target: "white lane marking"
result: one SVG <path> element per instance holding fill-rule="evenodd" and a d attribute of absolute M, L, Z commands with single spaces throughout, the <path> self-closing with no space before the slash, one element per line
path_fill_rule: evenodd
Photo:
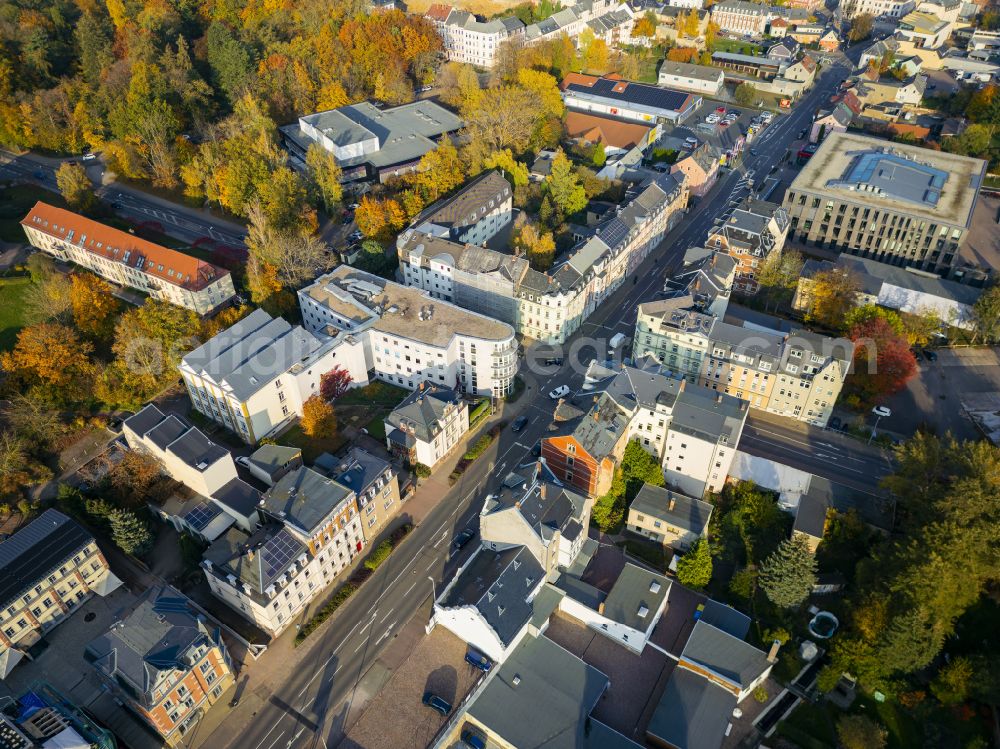
<path fill-rule="evenodd" d="M 413 590 L 416 585 L 416 582 L 413 582 L 407 589 L 404 593 L 403 596 L 404 598 L 409 595 L 409 593 Z"/>

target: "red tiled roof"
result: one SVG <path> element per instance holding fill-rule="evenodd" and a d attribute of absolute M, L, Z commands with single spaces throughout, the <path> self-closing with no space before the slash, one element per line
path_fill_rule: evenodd
<path fill-rule="evenodd" d="M 599 79 L 599 77 L 580 73 L 570 72 L 564 78 L 560 84 L 560 89 L 565 90 L 570 84 L 576 84 L 584 86 L 593 86 Z"/>
<path fill-rule="evenodd" d="M 72 212 L 38 201 L 20 224 L 61 240 L 69 241 L 91 253 L 142 271 L 167 283 L 191 290 L 201 290 L 221 277 L 228 275 L 229 271 L 183 253 L 154 243 Z M 72 240 L 67 239 L 72 231 Z"/>
<path fill-rule="evenodd" d="M 592 143 L 600 142 L 613 147 L 625 149 L 630 148 L 642 142 L 652 128 L 643 124 L 623 122 L 618 120 L 580 112 L 571 111 L 566 114 L 565 128 L 568 136 L 572 138 L 583 138 Z"/>
<path fill-rule="evenodd" d="M 439 4 L 435 3 L 430 6 L 425 14 L 425 16 L 441 22 L 446 21 L 452 9 L 452 6 L 445 4 Z"/>

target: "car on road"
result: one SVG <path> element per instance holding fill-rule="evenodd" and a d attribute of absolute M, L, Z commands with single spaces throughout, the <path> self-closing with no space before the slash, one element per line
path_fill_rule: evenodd
<path fill-rule="evenodd" d="M 799 132 L 798 137 L 798 139 L 804 139 L 806 136 L 808 131 L 807 129 L 803 129 Z"/>
<path fill-rule="evenodd" d="M 245 456 L 239 456 L 235 458 L 235 463 L 245 468 L 249 468 L 250 464 L 249 457 Z"/>
<path fill-rule="evenodd" d="M 529 420 L 528 416 L 522 415 L 513 421 L 512 426 L 512 431 L 516 433 L 522 430 L 527 424 Z"/>
<path fill-rule="evenodd" d="M 475 536 L 475 531 L 470 528 L 466 528 L 457 534 L 454 539 L 452 545 L 454 551 L 459 551 L 467 545 Z"/>
<path fill-rule="evenodd" d="M 891 409 L 885 406 L 876 406 L 872 408 L 872 413 L 877 416 L 882 418 L 886 418 L 891 416 Z"/>
<path fill-rule="evenodd" d="M 359 204 L 357 203 L 353 203 L 348 206 L 348 210 L 353 211 L 357 210 L 359 208 Z"/>
<path fill-rule="evenodd" d="M 422 87 L 421 86 L 420 92 L 423 93 L 429 92 L 433 90 L 434 86 L 432 85 L 426 85 Z"/>
<path fill-rule="evenodd" d="M 81 158 L 82 161 L 87 161 L 94 160 L 97 158 L 95 153 L 90 152 L 83 155 Z"/>
<path fill-rule="evenodd" d="M 553 400 L 557 400 L 564 397 L 570 393 L 570 388 L 565 385 L 561 385 L 549 392 L 549 397 Z"/>
<path fill-rule="evenodd" d="M 755 148 L 748 149 L 751 156 L 756 157 L 760 154 L 759 153 Z"/>
<path fill-rule="evenodd" d="M 539 439 L 533 446 L 531 450 L 531 455 L 536 458 L 540 456 L 541 452 L 541 443 Z"/>
<path fill-rule="evenodd" d="M 545 366 L 556 366 L 561 367 L 564 360 L 560 356 L 555 358 L 550 358 L 545 360 Z"/>
<path fill-rule="evenodd" d="M 424 693 L 422 700 L 423 704 L 434 710 L 443 716 L 447 717 L 452 708 L 451 704 L 441 697 L 429 691 Z"/>
<path fill-rule="evenodd" d="M 923 354 L 927 361 L 932 362 L 937 361 L 938 355 L 932 350 L 928 349 L 924 349 Z"/>
<path fill-rule="evenodd" d="M 465 661 L 474 667 L 484 672 L 488 672 L 492 668 L 493 663 L 489 658 L 475 650 L 471 649 L 465 654 Z"/>

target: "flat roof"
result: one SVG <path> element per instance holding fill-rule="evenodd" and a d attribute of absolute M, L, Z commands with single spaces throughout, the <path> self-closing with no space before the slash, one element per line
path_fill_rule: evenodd
<path fill-rule="evenodd" d="M 352 490 L 310 468 L 303 466 L 282 476 L 261 498 L 260 505 L 269 513 L 295 526 L 310 535 L 328 518 L 342 511 L 355 498 Z"/>
<path fill-rule="evenodd" d="M 788 193 L 802 193 L 920 217 L 957 226 L 969 226 L 987 165 L 984 160 L 892 142 L 848 132 L 836 132 L 829 134 L 792 182 Z M 875 190 L 856 189 L 866 179 L 874 179 Z M 935 191 L 934 200 L 924 199 L 926 192 Z M 880 151 L 885 152 L 879 156 L 865 156 Z"/>

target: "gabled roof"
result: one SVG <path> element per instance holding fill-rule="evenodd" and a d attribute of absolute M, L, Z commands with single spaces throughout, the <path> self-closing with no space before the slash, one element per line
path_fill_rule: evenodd
<path fill-rule="evenodd" d="M 626 433 L 628 428 L 628 416 L 610 395 L 603 393 L 595 396 L 595 401 L 589 411 L 568 423 L 569 429 L 561 432 L 572 437 L 588 455 L 598 461 L 610 455 Z"/>
<path fill-rule="evenodd" d="M 673 672 L 659 701 L 647 729 L 647 736 L 661 744 L 680 749 L 719 749 L 724 739 L 731 715 L 737 704 L 736 696 L 722 687 L 682 667 L 676 667 Z"/>
<path fill-rule="evenodd" d="M 449 407 L 459 407 L 461 403 L 461 395 L 452 389 L 430 385 L 424 388 L 413 391 L 387 416 L 385 421 L 397 431 L 412 433 L 419 441 L 430 442 L 440 432 L 445 412 Z"/>
<path fill-rule="evenodd" d="M 708 670 L 742 690 L 751 684 L 772 665 L 764 652 L 746 642 L 702 621 L 697 621 L 679 660 L 682 667 L 686 662 Z"/>
<path fill-rule="evenodd" d="M 545 545 L 550 541 L 556 531 L 572 542 L 583 530 L 582 522 L 588 499 L 564 486 L 560 486 L 550 481 L 537 469 L 545 467 L 540 464 L 536 468 L 536 476 L 529 482 L 514 474 L 508 477 L 512 480 L 506 483 L 485 507 L 486 514 L 515 508 Z"/>
<path fill-rule="evenodd" d="M 293 564 L 304 555 L 309 556 L 308 547 L 286 528 L 275 523 L 267 523 L 249 535 L 236 528 L 231 528 L 211 544 L 204 554 L 204 559 L 210 562 L 216 575 L 221 578 L 231 577 L 247 587 L 242 592 L 250 594 L 257 600 L 269 601 L 267 590 L 292 568 Z"/>
<path fill-rule="evenodd" d="M 412 224 L 419 225 L 426 222 L 449 228 L 465 225 L 479 220 L 491 201 L 502 199 L 504 195 L 510 193 L 510 185 L 498 170 L 488 170 L 469 181 L 454 194 L 431 205 L 414 218 Z"/>
<path fill-rule="evenodd" d="M 714 509 L 711 504 L 675 491 L 648 484 L 644 484 L 633 500 L 630 509 L 648 516 L 656 518 L 685 531 L 700 534 L 706 529 Z"/>
<path fill-rule="evenodd" d="M 603 615 L 609 619 L 641 632 L 647 632 L 651 627 L 655 617 L 666 599 L 671 585 L 670 580 L 662 575 L 649 571 L 631 563 L 626 563 L 604 601 Z"/>
<path fill-rule="evenodd" d="M 283 475 L 261 498 L 260 507 L 269 514 L 311 536 L 316 532 L 324 521 L 345 509 L 355 496 L 352 490 L 336 481 L 328 478 L 309 467 L 302 466 Z"/>
<path fill-rule="evenodd" d="M 565 127 L 567 135 L 572 138 L 582 138 L 591 143 L 600 143 L 620 149 L 626 149 L 637 145 L 644 140 L 652 128 L 643 124 L 623 121 L 588 113 L 573 111 L 567 111 L 565 119 Z"/>
<path fill-rule="evenodd" d="M 440 4 L 436 3 L 429 6 L 428 10 L 426 11 L 425 16 L 434 20 L 442 22 L 446 21 L 452 10 L 452 6 L 445 4 Z"/>
<path fill-rule="evenodd" d="M 72 212 L 38 201 L 29 213 L 20 223 L 57 239 L 71 243 L 93 255 L 155 277 L 164 283 L 193 291 L 198 291 L 228 275 L 229 271 L 194 257 L 140 238 L 131 233 L 114 228 Z"/>

